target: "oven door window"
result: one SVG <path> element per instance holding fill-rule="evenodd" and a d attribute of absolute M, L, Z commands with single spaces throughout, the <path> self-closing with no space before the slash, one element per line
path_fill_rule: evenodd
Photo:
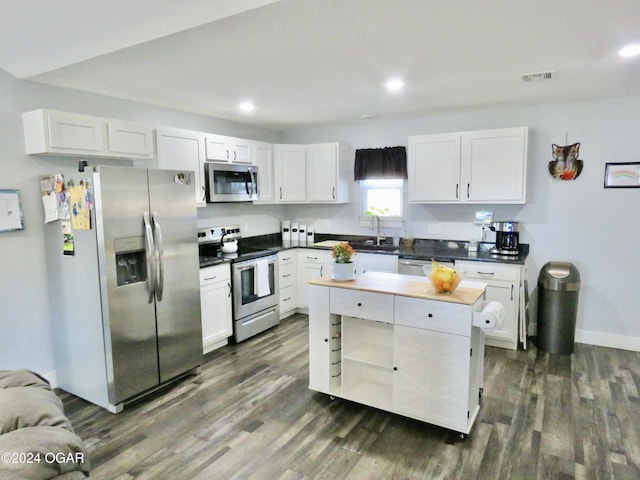
<path fill-rule="evenodd" d="M 269 263 L 268 268 L 268 275 L 270 291 L 270 294 L 259 297 L 257 293 L 258 288 L 256 274 L 257 269 L 254 267 L 241 270 L 240 275 L 241 299 L 241 305 L 247 305 L 255 302 L 260 299 L 269 297 L 275 294 L 275 263 Z"/>

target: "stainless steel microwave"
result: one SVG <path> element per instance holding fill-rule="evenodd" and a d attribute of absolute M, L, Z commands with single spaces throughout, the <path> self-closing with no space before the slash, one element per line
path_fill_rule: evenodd
<path fill-rule="evenodd" d="M 258 170 L 256 165 L 245 165 L 207 162 L 205 165 L 205 180 L 207 200 L 208 203 L 253 201 L 258 199 Z"/>

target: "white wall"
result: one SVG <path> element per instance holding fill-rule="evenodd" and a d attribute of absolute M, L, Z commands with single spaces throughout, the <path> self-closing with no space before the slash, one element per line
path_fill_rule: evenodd
<path fill-rule="evenodd" d="M 640 266 L 640 189 L 603 189 L 604 163 L 639 161 L 635 140 L 640 130 L 640 96 L 559 104 L 512 108 L 506 107 L 434 115 L 390 121 L 371 121 L 348 125 L 303 129 L 285 132 L 283 141 L 287 143 L 305 143 L 329 141 L 348 141 L 354 149 L 406 145 L 408 135 L 520 126 L 529 126 L 528 185 L 528 203 L 523 206 L 483 206 L 494 211 L 496 220 L 514 220 L 522 222 L 521 241 L 531 245 L 528 279 L 531 288 L 535 287 L 539 270 L 549 260 L 573 262 L 581 273 L 582 282 L 579 302 L 577 339 L 584 342 L 640 350 L 640 299 L 636 269 Z M 407 223 L 416 237 L 466 240 L 479 234 L 473 223 L 473 212 L 482 206 L 424 205 L 405 206 Z M 334 209 L 309 206 L 290 208 L 285 212 L 288 216 L 314 225 L 318 232 L 357 233 L 367 232 L 355 220 L 358 213 L 355 204 Z M 585 162 L 581 177 L 572 182 L 554 181 L 548 173 L 547 165 L 551 159 L 551 143 L 563 145 L 581 141 L 580 158 Z M 442 235 L 428 234 L 429 223 L 441 223 Z M 354 183 L 351 198 L 358 199 L 358 189 Z"/>
<path fill-rule="evenodd" d="M 531 244 L 529 282 L 534 286 L 540 267 L 550 260 L 565 260 L 575 263 L 582 275 L 577 337 L 583 341 L 640 349 L 640 324 L 637 320 L 640 303 L 633 269 L 640 265 L 640 254 L 637 246 L 640 235 L 640 189 L 602 189 L 605 161 L 638 161 L 634 141 L 639 129 L 640 97 L 518 108 L 500 108 L 389 121 L 371 121 L 358 124 L 290 131 L 282 133 L 95 95 L 19 81 L 0 69 L 0 189 L 19 189 L 22 197 L 26 228 L 21 231 L 0 234 L 0 369 L 29 367 L 44 374 L 52 374 L 54 369 L 48 312 L 56 306 L 48 297 L 43 236 L 43 216 L 37 176 L 45 173 L 74 172 L 78 161 L 25 155 L 20 113 L 37 108 L 48 108 L 124 119 L 159 126 L 178 127 L 274 142 L 309 143 L 343 140 L 357 148 L 407 144 L 407 135 L 523 125 L 530 126 L 529 151 L 529 202 L 524 206 L 492 206 L 497 218 L 523 221 L 522 241 Z M 212 205 L 199 210 L 200 224 L 248 223 L 250 235 L 278 232 L 281 218 L 303 219 L 321 232 L 368 234 L 357 222 L 357 203 L 338 206 L 290 206 Z M 428 223 L 442 223 L 442 238 L 466 239 L 476 232 L 471 224 L 475 206 L 408 206 L 406 217 L 416 236 L 427 237 Z M 576 182 L 554 182 L 546 171 L 552 143 L 564 144 L 567 133 L 569 142 L 580 141 L 585 170 Z M 357 191 L 354 184 L 352 198 L 357 201 Z"/>
<path fill-rule="evenodd" d="M 38 108 L 47 108 L 135 121 L 155 126 L 176 127 L 274 142 L 280 140 L 281 132 L 273 131 L 175 111 L 65 89 L 50 87 L 18 80 L 0 69 L 0 189 L 20 189 L 25 221 L 25 230 L 0 234 L 0 338 L 2 342 L 0 349 L 0 369 L 31 368 L 55 380 L 49 314 L 51 310 L 56 308 L 55 301 L 50 303 L 46 278 L 46 261 L 44 247 L 43 209 L 40 197 L 38 175 L 62 172 L 77 176 L 77 159 L 28 156 L 24 154 L 21 113 Z M 272 219 L 274 207 L 262 207 L 252 213 L 255 225 L 263 225 L 263 229 L 271 229 Z M 198 213 L 204 217 L 215 214 L 215 207 L 205 207 Z M 102 161 L 111 164 L 131 164 L 130 161 Z M 99 162 L 89 159 L 90 166 Z"/>

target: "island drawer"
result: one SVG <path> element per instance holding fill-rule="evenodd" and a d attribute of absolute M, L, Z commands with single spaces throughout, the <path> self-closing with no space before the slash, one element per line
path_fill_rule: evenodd
<path fill-rule="evenodd" d="M 335 314 L 346 315 L 354 317 L 393 323 L 394 312 L 394 307 L 393 296 L 349 289 L 335 288 L 331 288 L 330 299 L 330 312 Z"/>
<path fill-rule="evenodd" d="M 395 296 L 395 307 L 394 324 L 423 329 L 466 336 L 470 336 L 471 332 L 471 315 L 469 306 L 452 303 L 407 297 Z"/>

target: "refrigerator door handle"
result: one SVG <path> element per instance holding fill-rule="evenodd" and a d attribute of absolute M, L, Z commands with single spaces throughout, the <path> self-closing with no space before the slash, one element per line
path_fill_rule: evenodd
<path fill-rule="evenodd" d="M 153 234 L 149 214 L 146 210 L 143 214 L 143 218 L 145 234 L 145 253 L 146 261 L 147 279 L 148 303 L 152 303 L 154 298 L 156 281 L 155 278 L 155 250 Z"/>
<path fill-rule="evenodd" d="M 152 217 L 154 228 L 154 233 L 155 249 L 157 254 L 158 268 L 156 275 L 156 285 L 155 292 L 157 302 L 162 301 L 163 294 L 164 280 L 163 238 L 160 224 L 157 218 L 157 212 L 153 212 Z"/>

